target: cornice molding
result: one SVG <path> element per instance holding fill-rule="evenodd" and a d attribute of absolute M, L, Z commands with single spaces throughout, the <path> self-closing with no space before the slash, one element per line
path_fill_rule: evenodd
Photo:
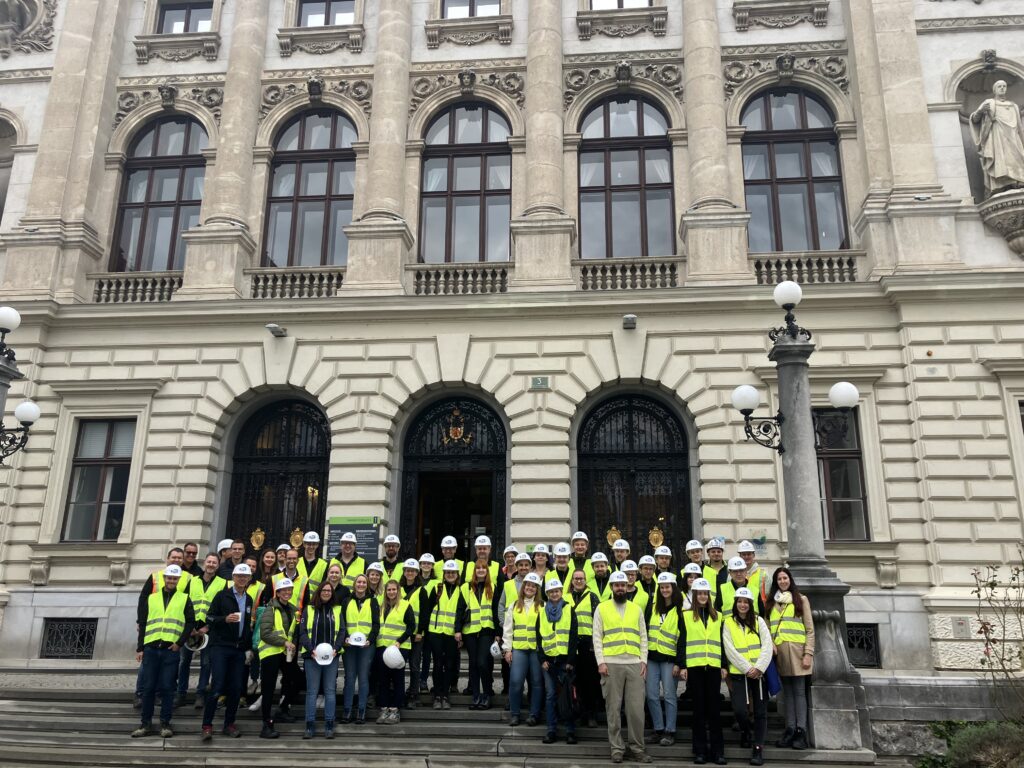
<path fill-rule="evenodd" d="M 511 14 L 503 14 L 498 16 L 474 17 L 463 19 L 429 19 L 424 23 L 428 49 L 437 49 L 442 42 L 450 42 L 457 45 L 470 46 L 493 40 L 502 45 L 508 45 L 512 42 L 513 20 Z"/>
<path fill-rule="evenodd" d="M 110 394 L 114 393 L 155 394 L 166 383 L 167 379 L 160 378 L 107 379 L 92 377 L 85 380 L 63 381 L 46 381 L 47 385 L 59 395 L 64 396 L 78 394 Z"/>
<path fill-rule="evenodd" d="M 316 27 L 288 27 L 277 30 L 280 56 L 289 57 L 296 50 L 316 55 L 332 53 L 344 48 L 355 54 L 362 53 L 365 30 L 362 24 L 343 25 Z"/>
<path fill-rule="evenodd" d="M 888 368 L 884 366 L 854 364 L 850 365 L 825 365 L 817 366 L 812 364 L 809 368 L 809 376 L 812 383 L 819 382 L 826 382 L 830 385 L 837 381 L 848 381 L 859 385 L 863 388 L 872 386 L 883 378 Z M 775 385 L 778 381 L 778 369 L 774 366 L 756 366 L 753 371 L 763 382 L 769 385 Z"/>
<path fill-rule="evenodd" d="M 155 58 L 173 62 L 185 61 L 201 56 L 210 62 L 217 59 L 221 43 L 220 34 L 215 32 L 183 34 L 154 34 L 138 35 L 134 41 L 137 64 L 144 65 Z"/>
<path fill-rule="evenodd" d="M 999 378 L 1010 376 L 1016 377 L 1020 376 L 1024 376 L 1024 359 L 1018 357 L 996 358 L 988 357 L 990 358 L 980 358 L 979 361 L 986 369 Z"/>
<path fill-rule="evenodd" d="M 845 40 L 824 40 L 822 41 L 794 41 L 790 43 L 772 43 L 736 46 L 722 46 L 722 60 L 771 57 L 786 53 L 803 54 L 828 54 L 840 56 L 849 53 Z"/>
<path fill-rule="evenodd" d="M 995 15 L 991 16 L 963 16 L 942 18 L 920 19 L 916 20 L 916 29 L 919 34 L 937 33 L 946 31 L 971 30 L 1024 29 L 1024 15 Z"/>
<path fill-rule="evenodd" d="M 650 32 L 657 37 L 665 36 L 666 32 L 668 13 L 667 7 L 662 4 L 644 8 L 611 10 L 578 10 L 576 18 L 579 40 L 590 40 L 594 33 L 608 37 L 621 38 L 632 37 L 643 32 Z"/>

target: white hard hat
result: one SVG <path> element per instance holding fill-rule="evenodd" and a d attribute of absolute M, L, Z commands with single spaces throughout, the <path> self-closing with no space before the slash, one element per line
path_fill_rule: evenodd
<path fill-rule="evenodd" d="M 626 559 L 621 565 L 621 570 L 624 571 L 630 571 L 630 572 L 639 570 L 637 563 L 630 559 Z"/>
<path fill-rule="evenodd" d="M 591 563 L 603 563 L 607 564 L 608 560 L 607 556 L 602 552 L 595 552 L 591 557 Z"/>
<path fill-rule="evenodd" d="M 549 548 L 546 544 L 540 543 L 534 547 L 533 552 L 534 554 L 541 553 L 546 554 L 550 554 Z"/>
<path fill-rule="evenodd" d="M 663 572 L 658 575 L 657 580 L 657 584 L 662 584 L 666 583 L 675 584 L 677 580 L 675 574 L 671 572 Z"/>
<path fill-rule="evenodd" d="M 209 633 L 200 633 L 202 634 L 192 636 L 186 641 L 186 645 L 193 653 L 203 651 L 207 646 L 209 642 Z"/>
<path fill-rule="evenodd" d="M 569 556 L 571 553 L 571 549 L 569 543 L 561 542 L 556 544 L 553 551 L 555 556 Z"/>
<path fill-rule="evenodd" d="M 724 549 L 725 544 L 724 539 L 718 537 L 714 537 L 708 540 L 707 547 L 708 550 L 717 548 L 718 549 Z"/>
<path fill-rule="evenodd" d="M 435 563 L 435 559 L 433 555 L 429 553 L 425 553 L 420 556 L 419 561 L 421 563 L 427 562 L 432 564 Z"/>
<path fill-rule="evenodd" d="M 734 557 L 729 559 L 728 564 L 728 570 L 746 570 L 747 566 L 745 562 L 739 557 Z"/>
<path fill-rule="evenodd" d="M 751 553 L 756 552 L 756 548 L 751 542 L 747 540 L 742 540 L 737 547 L 737 551 L 741 553 L 745 552 L 749 552 Z"/>
<path fill-rule="evenodd" d="M 532 560 L 529 554 L 524 552 L 525 553 L 519 553 L 515 559 L 514 563 L 524 562 L 528 563 L 532 563 Z"/>
<path fill-rule="evenodd" d="M 358 632 L 349 636 L 348 643 L 353 646 L 361 646 L 365 644 L 367 640 L 366 635 L 360 632 Z"/>
<path fill-rule="evenodd" d="M 164 568 L 163 575 L 166 577 L 182 577 L 182 570 L 180 566 L 176 564 L 169 564 Z"/>
<path fill-rule="evenodd" d="M 309 531 L 304 534 L 303 539 L 304 544 L 308 543 L 319 544 L 321 540 L 319 534 L 315 531 Z"/>
<path fill-rule="evenodd" d="M 511 545 L 506 546 L 504 550 L 503 554 L 515 553 L 518 554 L 518 548 L 513 544 L 509 544 Z"/>
<path fill-rule="evenodd" d="M 612 548 L 614 550 L 621 550 L 630 551 L 630 547 L 628 542 L 623 539 L 618 539 L 613 543 Z"/>
<path fill-rule="evenodd" d="M 754 597 L 750 589 L 742 587 L 735 590 L 735 599 L 744 598 L 753 601 Z"/>
<path fill-rule="evenodd" d="M 355 533 L 351 532 L 347 532 L 342 535 L 341 540 L 340 538 L 341 543 L 357 543 L 357 538 Z"/>
<path fill-rule="evenodd" d="M 477 547 L 485 546 L 486 547 L 491 547 L 492 545 L 491 541 L 489 537 L 485 535 L 481 535 L 476 538 L 474 546 Z"/>
<path fill-rule="evenodd" d="M 662 545 L 655 549 L 654 554 L 656 556 L 665 556 L 672 557 L 672 551 L 668 546 Z"/>
<path fill-rule="evenodd" d="M 394 670 L 403 669 L 406 664 L 405 658 L 398 647 L 391 645 L 384 650 L 383 655 L 383 661 L 387 667 Z"/>
<path fill-rule="evenodd" d="M 241 563 L 233 567 L 232 575 L 242 575 L 251 576 L 252 572 L 250 566 L 244 563 Z"/>
<path fill-rule="evenodd" d="M 577 531 L 571 535 L 571 541 L 582 540 L 589 542 L 588 536 L 585 532 L 581 531 Z"/>
<path fill-rule="evenodd" d="M 367 572 L 371 571 L 375 571 L 384 574 L 385 570 L 383 564 L 378 561 L 370 564 L 367 568 Z"/>
<path fill-rule="evenodd" d="M 691 591 L 711 591 L 711 587 L 710 583 L 707 579 L 703 578 L 699 578 L 694 581 L 691 585 Z"/>
<path fill-rule="evenodd" d="M 225 539 L 218 542 L 217 549 L 218 553 L 226 549 L 230 549 L 233 543 L 233 539 Z"/>
<path fill-rule="evenodd" d="M 531 583 L 539 587 L 542 585 L 541 577 L 536 573 L 532 572 L 527 574 L 524 578 L 523 583 Z"/>
<path fill-rule="evenodd" d="M 609 584 L 624 583 L 628 583 L 628 579 L 625 573 L 621 571 L 618 571 L 611 574 L 609 578 Z"/>
<path fill-rule="evenodd" d="M 334 650 L 331 644 L 325 642 L 317 645 L 313 650 L 313 655 L 317 663 L 322 666 L 325 666 L 331 663 L 334 657 Z"/>
<path fill-rule="evenodd" d="M 639 563 L 639 567 L 649 566 L 656 567 L 656 562 L 652 556 L 648 555 L 645 555 L 640 558 Z"/>
<path fill-rule="evenodd" d="M 490 649 L 491 656 L 495 659 L 499 659 L 503 656 L 499 643 L 496 641 L 491 644 Z"/>
<path fill-rule="evenodd" d="M 695 563 L 689 563 L 683 568 L 683 573 L 687 574 L 691 573 L 699 575 L 703 573 L 701 566 Z"/>
<path fill-rule="evenodd" d="M 443 565 L 443 571 L 452 571 L 457 572 L 461 570 L 458 564 L 455 560 L 446 560 Z"/>
<path fill-rule="evenodd" d="M 561 590 L 564 588 L 562 583 L 559 579 L 555 578 L 548 581 L 545 586 L 545 592 L 549 592 L 555 590 Z"/>
<path fill-rule="evenodd" d="M 445 536 L 442 540 L 440 546 L 443 548 L 456 548 L 458 545 L 457 540 L 452 536 Z"/>
<path fill-rule="evenodd" d="M 275 587 L 275 591 L 280 591 L 286 589 L 292 589 L 294 586 L 293 582 L 287 578 L 282 578 L 276 583 Z"/>
<path fill-rule="evenodd" d="M 392 534 L 386 536 L 383 542 L 385 545 L 390 544 L 400 545 L 400 541 L 399 536 Z"/>
<path fill-rule="evenodd" d="M 290 546 L 288 543 L 282 543 L 277 546 L 276 551 L 286 551 L 292 548 Z"/>
<path fill-rule="evenodd" d="M 687 542 L 685 546 L 685 551 L 698 550 L 703 550 L 703 544 L 698 540 L 694 539 Z"/>
<path fill-rule="evenodd" d="M 419 570 L 419 564 L 417 560 L 413 558 L 409 558 L 404 561 L 403 566 L 404 569 L 408 569 Z"/>

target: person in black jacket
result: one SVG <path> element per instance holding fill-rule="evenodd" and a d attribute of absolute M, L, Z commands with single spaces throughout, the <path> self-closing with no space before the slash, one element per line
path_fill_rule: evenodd
<path fill-rule="evenodd" d="M 542 743 L 549 744 L 556 741 L 558 720 L 557 701 L 560 686 L 571 685 L 577 660 L 578 630 L 577 618 L 570 604 L 563 600 L 563 588 L 561 580 L 556 577 L 549 580 L 546 586 L 547 601 L 541 610 L 536 631 L 536 640 L 539 658 L 543 672 L 546 701 L 546 712 L 547 730 Z M 571 717 L 566 722 L 566 740 L 568 744 L 578 743 L 575 734 L 575 719 Z M 569 615 L 568 629 L 564 627 L 566 611 Z"/>
<path fill-rule="evenodd" d="M 232 574 L 232 585 L 217 594 L 212 600 L 206 616 L 209 640 L 208 651 L 211 657 L 211 683 L 207 691 L 202 724 L 202 741 L 211 741 L 213 734 L 213 720 L 219 696 L 225 696 L 223 734 L 235 738 L 242 736 L 235 724 L 235 720 L 240 698 L 245 686 L 246 672 L 245 666 L 247 653 L 251 653 L 253 632 L 252 619 L 254 608 L 252 597 L 246 592 L 253 572 L 245 563 L 234 566 Z"/>
<path fill-rule="evenodd" d="M 443 582 L 421 598 L 420 633 L 426 635 L 434 663 L 432 692 L 434 709 L 450 709 L 449 692 L 455 682 L 453 678 L 457 671 L 456 665 L 462 640 L 462 628 L 465 621 L 466 609 L 465 599 L 460 589 L 459 582 L 461 568 L 457 561 L 447 560 L 443 567 Z"/>
<path fill-rule="evenodd" d="M 342 608 L 334 599 L 334 586 L 326 580 L 319 588 L 305 607 L 298 620 L 298 635 L 304 661 L 303 665 L 306 679 L 305 726 L 304 739 L 312 739 L 315 734 L 315 720 L 317 696 L 322 689 L 324 698 L 325 738 L 333 740 L 337 698 L 336 690 L 338 668 L 346 634 L 346 626 Z M 322 644 L 330 646 L 333 654 L 328 661 L 315 658 L 315 649 Z"/>

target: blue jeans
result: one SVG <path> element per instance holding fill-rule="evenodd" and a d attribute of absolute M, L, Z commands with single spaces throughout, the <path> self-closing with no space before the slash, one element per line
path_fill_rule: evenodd
<path fill-rule="evenodd" d="M 359 688 L 358 712 L 365 712 L 369 690 L 369 673 L 375 650 L 372 646 L 361 648 L 346 646 L 344 657 L 344 708 L 346 712 L 351 711 L 357 679 Z"/>
<path fill-rule="evenodd" d="M 654 730 L 675 733 L 677 724 L 678 703 L 677 696 L 677 681 L 672 676 L 673 662 L 656 661 L 652 660 L 648 663 L 646 683 L 646 694 L 647 706 L 650 713 Z M 662 701 L 662 691 L 664 696 Z"/>
<path fill-rule="evenodd" d="M 524 683 L 529 676 L 530 684 L 530 716 L 536 718 L 540 717 L 543 700 L 543 686 L 542 669 L 537 651 L 521 650 L 513 650 L 510 674 L 510 713 L 512 717 L 520 717 Z"/>
<path fill-rule="evenodd" d="M 340 656 L 335 656 L 331 663 L 326 665 L 319 665 L 314 658 L 305 658 L 303 662 L 306 682 L 305 719 L 309 724 L 315 721 L 317 695 L 322 691 L 324 696 L 324 716 L 326 722 L 331 723 L 335 720 L 337 697 L 337 675 Z"/>
<path fill-rule="evenodd" d="M 554 734 L 557 730 L 558 718 L 557 707 L 558 691 L 559 685 L 564 684 L 567 674 L 565 657 L 549 662 L 549 668 L 544 671 L 544 679 L 546 706 L 547 731 Z M 566 734 L 575 734 L 575 722 L 572 718 L 566 722 Z"/>
<path fill-rule="evenodd" d="M 210 659 L 211 676 L 210 685 L 207 690 L 203 718 L 203 726 L 212 726 L 219 695 L 225 695 L 224 716 L 225 727 L 234 723 L 241 695 L 245 688 L 245 651 L 237 647 L 227 646 L 210 646 L 203 652 L 204 656 L 208 654 Z"/>
<path fill-rule="evenodd" d="M 182 695 L 187 693 L 190 677 L 190 669 L 193 658 L 194 652 L 186 646 L 182 646 L 179 652 L 180 660 L 177 676 L 177 692 Z M 200 654 L 200 670 L 197 688 L 197 693 L 206 689 L 210 678 L 210 659 L 208 649 L 204 649 Z"/>
<path fill-rule="evenodd" d="M 165 648 L 146 647 L 143 651 L 143 657 L 141 665 L 141 722 L 145 725 L 151 724 L 154 712 L 156 695 L 160 693 L 161 701 L 160 723 L 170 723 L 174 709 L 175 682 L 178 666 L 178 652 Z"/>

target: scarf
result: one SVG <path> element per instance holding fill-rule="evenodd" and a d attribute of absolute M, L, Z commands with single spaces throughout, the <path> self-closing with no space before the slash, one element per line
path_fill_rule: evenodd
<path fill-rule="evenodd" d="M 781 605 L 787 605 L 793 603 L 792 593 L 789 591 L 777 591 L 774 597 L 774 603 Z"/>
<path fill-rule="evenodd" d="M 550 623 L 555 623 L 559 622 L 562 616 L 563 609 L 566 604 L 564 600 L 560 600 L 558 603 L 548 602 L 545 605 L 545 609 L 547 617 Z"/>

